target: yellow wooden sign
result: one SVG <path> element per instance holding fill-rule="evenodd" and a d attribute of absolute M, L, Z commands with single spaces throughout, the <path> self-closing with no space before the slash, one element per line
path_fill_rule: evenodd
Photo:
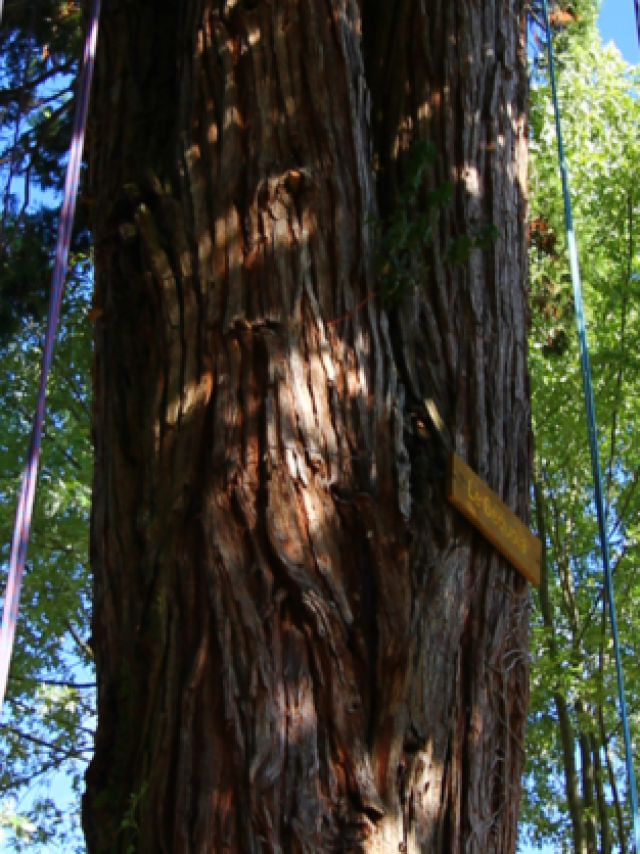
<path fill-rule="evenodd" d="M 541 541 L 532 534 L 527 527 L 475 473 L 455 453 L 451 453 L 448 462 L 447 489 L 447 497 L 516 568 L 529 581 L 537 587 L 540 583 Z"/>

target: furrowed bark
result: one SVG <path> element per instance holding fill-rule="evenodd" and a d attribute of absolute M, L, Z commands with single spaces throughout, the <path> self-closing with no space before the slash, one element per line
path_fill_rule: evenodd
<path fill-rule="evenodd" d="M 529 399 L 526 369 L 526 129 L 524 4 L 513 0 L 389 4 L 390 32 L 350 0 L 287 0 L 236 3 L 105 0 L 95 99 L 96 142 L 91 157 L 96 246 L 95 473 L 92 538 L 95 585 L 94 622 L 99 714 L 96 754 L 88 773 L 83 819 L 90 853 L 136 850 L 141 852 L 384 851 L 510 852 L 514 849 L 527 696 L 527 585 L 444 501 L 446 453 L 455 448 L 523 519 L 527 519 L 530 457 Z M 376 296 L 370 216 L 391 211 L 406 152 L 418 138 L 434 141 L 438 154 L 423 197 L 446 180 L 454 184 L 454 201 L 434 225 L 434 239 L 412 292 L 392 311 Z M 454 267 L 446 258 L 452 240 L 486 223 L 497 226 L 498 241 Z M 377 72 L 362 44 L 362 33 L 385 53 Z"/>

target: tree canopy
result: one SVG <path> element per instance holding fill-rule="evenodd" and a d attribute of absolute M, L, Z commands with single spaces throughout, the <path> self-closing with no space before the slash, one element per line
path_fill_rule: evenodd
<path fill-rule="evenodd" d="M 613 655 L 607 623 L 602 570 L 590 468 L 560 184 L 556 159 L 554 117 L 545 69 L 534 74 L 531 98 L 531 369 L 536 462 L 535 519 L 544 539 L 546 571 L 534 611 L 531 643 L 532 693 L 527 737 L 529 762 L 523 820 L 529 840 L 578 851 L 580 834 L 592 850 L 624 849 L 629 832 Z M 560 97 L 582 271 L 611 546 L 615 589 L 632 731 L 637 731 L 639 709 L 637 651 L 638 575 L 638 387 L 638 255 L 637 222 L 640 209 L 637 78 L 612 45 L 603 48 L 592 25 L 567 40 L 561 53 Z"/>

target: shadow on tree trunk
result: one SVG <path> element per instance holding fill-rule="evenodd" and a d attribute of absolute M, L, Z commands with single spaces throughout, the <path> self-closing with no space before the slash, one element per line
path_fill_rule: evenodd
<path fill-rule="evenodd" d="M 524 5 L 514 0 L 390 4 L 362 16 L 356 3 L 320 0 L 238 3 L 157 2 L 152 5 L 106 1 L 94 103 L 95 141 L 91 155 L 96 256 L 95 451 L 92 556 L 95 584 L 93 632 L 98 680 L 99 728 L 83 805 L 89 852 L 315 851 L 514 852 L 528 686 L 526 584 L 444 501 L 446 450 L 454 447 L 522 519 L 528 518 L 530 455 L 529 395 L 526 368 L 526 97 Z M 437 221 L 413 286 L 394 309 L 367 297 L 376 291 L 370 215 L 387 215 L 396 203 L 407 152 L 416 139 L 433 142 L 437 155 L 424 180 L 423 197 L 449 180 L 454 196 Z M 492 222 L 499 237 L 455 266 L 446 260 L 451 241 Z"/>

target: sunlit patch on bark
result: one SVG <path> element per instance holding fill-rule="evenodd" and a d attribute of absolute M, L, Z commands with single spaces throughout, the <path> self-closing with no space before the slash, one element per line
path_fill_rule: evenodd
<path fill-rule="evenodd" d="M 92 544 L 95 590 L 94 640 L 100 689 L 97 751 L 87 779 L 85 818 L 90 854 L 124 851 L 130 840 L 118 830 L 131 793 L 147 783 L 137 818 L 141 850 L 150 852 L 372 851 L 513 852 L 521 755 L 517 747 L 526 705 L 526 660 L 507 668 L 504 658 L 526 647 L 523 585 L 445 505 L 443 464 L 451 447 L 469 459 L 511 507 L 525 517 L 528 500 L 528 398 L 524 360 L 526 252 L 521 179 L 526 170 L 526 124 L 516 91 L 525 72 L 519 23 L 525 12 L 515 0 L 460 3 L 457 17 L 450 2 L 391 4 L 360 13 L 356 3 L 333 0 L 284 0 L 276 4 L 159 3 L 151 21 L 114 0 L 107 16 L 95 98 L 101 148 L 92 152 L 96 218 L 96 304 L 106 318 L 96 331 L 96 468 Z M 437 222 L 416 285 L 397 309 L 376 296 L 370 214 L 384 217 L 395 202 L 406 150 L 416 136 L 434 141 L 438 157 L 420 191 L 425 197 L 453 175 L 463 176 Z M 502 238 L 455 267 L 446 262 L 451 241 L 482 221 L 495 222 Z M 455 52 L 463 28 L 468 28 L 469 76 L 461 75 Z M 502 73 L 482 46 L 487 39 L 503 40 Z M 381 66 L 368 62 L 364 42 L 372 37 Z M 116 85 L 123 94 L 117 115 L 108 96 Z M 502 99 L 512 112 L 489 108 Z"/>

